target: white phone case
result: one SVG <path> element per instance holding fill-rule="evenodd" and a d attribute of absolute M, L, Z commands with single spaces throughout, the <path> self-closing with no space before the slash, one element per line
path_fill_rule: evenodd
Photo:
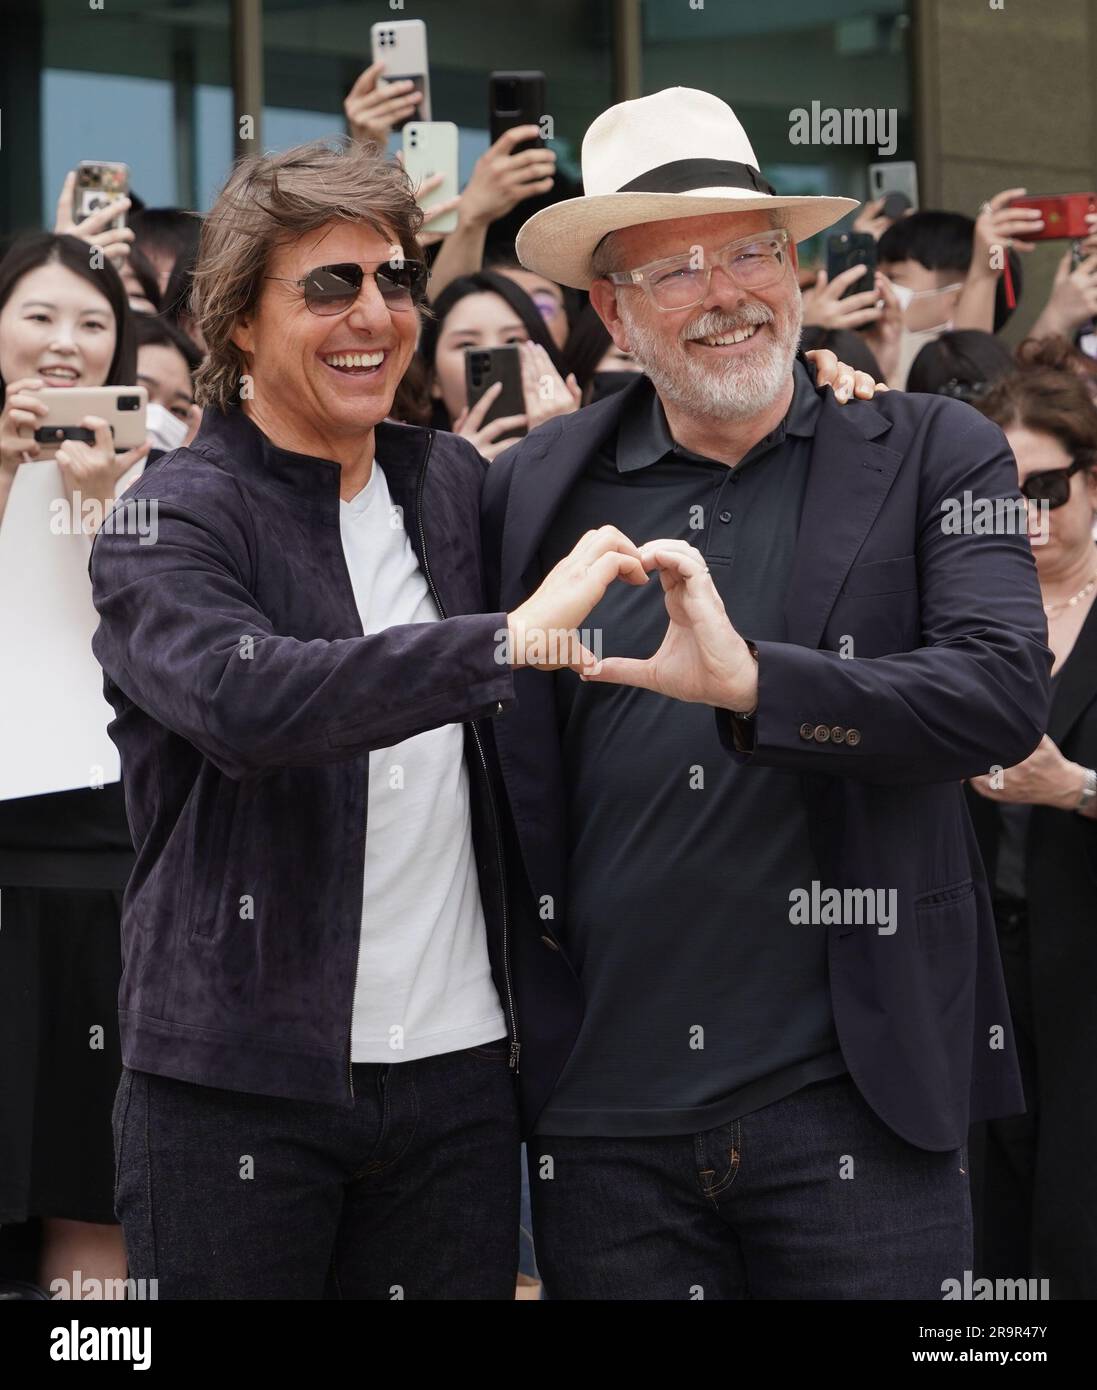
<path fill-rule="evenodd" d="M 426 27 L 423 20 L 399 20 L 371 25 L 372 62 L 385 61 L 385 75 L 380 79 L 382 83 L 411 79 L 420 83 L 424 95 L 414 114 L 414 119 L 423 122 L 431 121 L 431 110 Z"/>
<path fill-rule="evenodd" d="M 403 127 L 403 150 L 404 166 L 416 189 L 431 176 L 440 173 L 444 176 L 442 184 L 423 198 L 419 204 L 427 215 L 432 207 L 456 197 L 458 192 L 458 129 L 455 123 L 446 121 L 434 122 L 412 121 Z M 453 209 L 443 216 L 430 222 L 425 230 L 431 232 L 451 232 L 457 225 L 457 209 Z"/>
<path fill-rule="evenodd" d="M 898 192 L 905 194 L 910 201 L 911 208 L 916 211 L 919 205 L 917 167 L 913 161 L 892 161 L 881 163 L 875 163 L 868 166 L 869 199 L 874 200 L 887 193 Z"/>
<path fill-rule="evenodd" d="M 110 386 L 90 388 L 73 387 L 45 388 L 35 393 L 47 406 L 48 414 L 44 419 L 39 419 L 36 429 L 78 427 L 85 416 L 96 416 L 105 420 L 112 429 L 116 452 L 123 452 L 145 442 L 146 431 L 147 389 L 142 386 Z M 61 443 L 39 440 L 39 459 L 52 458 Z M 133 405 L 132 409 L 121 409 L 118 402 L 124 399 Z"/>

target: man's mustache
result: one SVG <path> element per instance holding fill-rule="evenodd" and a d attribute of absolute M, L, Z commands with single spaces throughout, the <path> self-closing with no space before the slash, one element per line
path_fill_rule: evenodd
<path fill-rule="evenodd" d="M 681 338 L 686 341 L 733 332 L 743 328 L 772 322 L 776 315 L 761 303 L 745 305 L 733 315 L 720 310 L 709 311 L 688 323 L 682 331 Z"/>

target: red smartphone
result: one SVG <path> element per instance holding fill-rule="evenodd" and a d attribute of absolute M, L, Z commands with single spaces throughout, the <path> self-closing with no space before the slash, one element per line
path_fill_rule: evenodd
<path fill-rule="evenodd" d="M 1011 200 L 1010 206 L 1017 207 L 1034 208 L 1040 211 L 1045 226 L 1037 232 L 1018 238 L 1028 241 L 1055 239 L 1084 238 L 1092 232 L 1085 219 L 1087 214 L 1097 213 L 1097 192 L 1080 192 L 1060 195 L 1024 196 Z"/>

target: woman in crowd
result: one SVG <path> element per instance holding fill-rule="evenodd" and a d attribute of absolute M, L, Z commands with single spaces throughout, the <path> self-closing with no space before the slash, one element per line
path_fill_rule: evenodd
<path fill-rule="evenodd" d="M 45 1287 L 80 1270 L 87 1278 L 112 1279 L 126 1276 L 121 1231 L 114 1218 L 111 1107 L 121 1071 L 117 1016 L 121 895 L 133 861 L 120 783 L 0 801 L 0 895 L 4 910 L 0 937 L 0 1013 L 7 1043 L 0 1052 L 0 1225 L 42 1218 L 39 1282 Z M 0 265 L 0 540 L 8 492 L 19 468 L 42 453 L 33 432 L 46 411 L 41 388 L 134 384 L 136 374 L 134 334 L 122 281 L 108 260 L 93 270 L 85 241 L 42 233 L 17 240 Z M 68 492 L 105 505 L 114 497 L 120 477 L 145 455 L 145 446 L 116 457 L 104 421 L 86 417 L 96 443 L 65 442 L 55 455 Z M 5 715 L 5 736 L 21 737 Z"/>
<path fill-rule="evenodd" d="M 1097 1298 L 1097 1031 L 1094 991 L 1097 984 L 1097 651 L 1097 549 L 1093 541 L 1097 508 L 1097 412 L 1079 376 L 1040 365 L 1039 354 L 1029 354 L 1029 364 L 997 382 L 975 404 L 1003 429 L 1018 462 L 1021 490 L 1036 514 L 1033 546 L 1054 658 L 1048 733 L 1025 763 L 972 780 L 971 808 L 994 898 L 999 938 L 1026 1093 L 1027 1114 L 978 1127 L 971 1142 L 979 1274 L 988 1277 L 1047 1277 L 1052 1298 Z M 1047 543 L 1037 543 L 1046 517 Z"/>
<path fill-rule="evenodd" d="M 424 322 L 419 349 L 427 371 L 435 424 L 466 437 L 489 461 L 513 442 L 518 432 L 529 431 L 546 420 L 578 408 L 581 396 L 573 375 L 564 376 L 563 359 L 533 301 L 514 281 L 487 270 L 452 281 L 433 303 L 433 318 Z M 525 412 L 482 423 L 502 388 L 496 383 L 469 409 L 465 373 L 465 349 L 516 346 L 520 351 Z"/>

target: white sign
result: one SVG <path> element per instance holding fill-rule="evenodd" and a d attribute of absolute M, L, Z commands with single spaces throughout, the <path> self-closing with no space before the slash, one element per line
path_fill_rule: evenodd
<path fill-rule="evenodd" d="M 0 800 L 107 784 L 120 780 L 119 756 L 106 731 L 114 713 L 102 694 L 103 675 L 90 647 L 97 622 L 87 570 L 91 540 L 72 526 L 58 527 L 58 499 L 66 499 L 59 466 L 52 461 L 22 463 L 15 474 L 0 528 Z"/>

